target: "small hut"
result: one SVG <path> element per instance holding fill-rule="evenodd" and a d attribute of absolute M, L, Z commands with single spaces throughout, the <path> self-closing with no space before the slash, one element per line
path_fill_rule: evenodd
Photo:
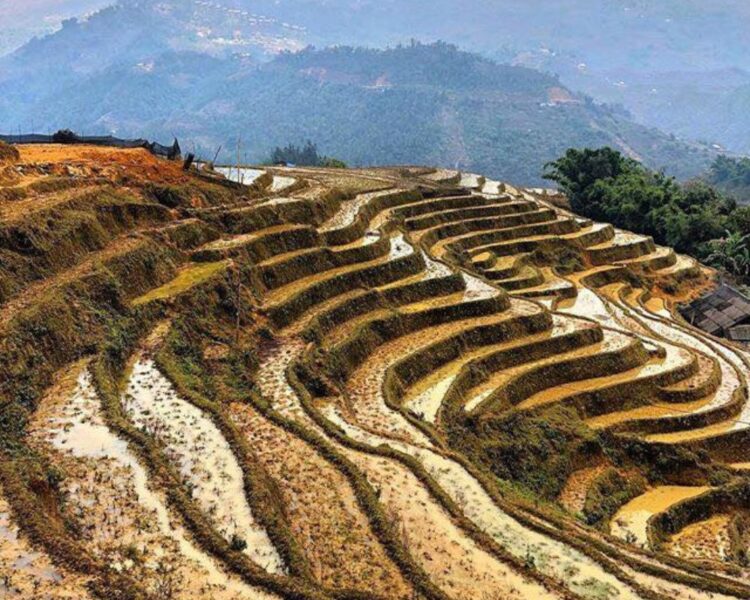
<path fill-rule="evenodd" d="M 750 331 L 750 299 L 735 288 L 723 283 L 718 288 L 681 308 L 680 311 L 684 319 L 693 325 L 713 335 L 734 339 L 738 336 L 743 337 Z"/>

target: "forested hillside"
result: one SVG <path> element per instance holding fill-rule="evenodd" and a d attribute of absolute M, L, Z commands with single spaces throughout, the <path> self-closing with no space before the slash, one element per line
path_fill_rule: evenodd
<path fill-rule="evenodd" d="M 351 165 L 408 163 L 431 164 L 484 172 L 524 184 L 539 184 L 542 166 L 570 147 L 611 145 L 654 168 L 662 168 L 679 177 L 692 177 L 704 171 L 713 158 L 710 149 L 685 143 L 634 123 L 619 112 L 565 89 L 556 77 L 525 68 L 501 65 L 443 43 L 427 45 L 415 43 L 381 51 L 342 47 L 282 54 L 270 62 L 258 64 L 243 56 L 213 57 L 204 53 L 170 51 L 139 60 L 132 54 L 138 47 L 131 43 L 128 61 L 115 62 L 101 71 L 64 77 L 59 88 L 47 94 L 25 94 L 0 85 L 0 92 L 7 91 L 5 104 L 0 103 L 0 123 L 38 124 L 47 129 L 65 127 L 87 132 L 114 132 L 118 135 L 168 139 L 175 135 L 189 148 L 209 157 L 221 146 L 224 160 L 236 160 L 237 138 L 242 138 L 241 153 L 244 161 L 262 161 L 273 147 L 313 140 L 324 154 L 337 157 Z"/>

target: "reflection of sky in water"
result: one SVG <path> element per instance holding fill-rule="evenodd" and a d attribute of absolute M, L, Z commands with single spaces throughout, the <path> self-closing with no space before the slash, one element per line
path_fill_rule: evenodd
<path fill-rule="evenodd" d="M 16 571 L 25 571 L 35 576 L 40 579 L 53 582 L 58 582 L 63 579 L 58 572 L 50 565 L 38 566 L 36 564 L 39 560 L 44 558 L 42 554 L 32 551 L 20 553 L 11 566 Z M 13 544 L 13 551 L 17 552 L 22 550 L 22 546 L 14 543 L 19 540 L 17 527 L 11 525 L 9 513 L 4 512 L 0 512 L 0 541 L 4 544 Z M 0 590 L 8 589 L 3 584 L 0 578 Z"/>

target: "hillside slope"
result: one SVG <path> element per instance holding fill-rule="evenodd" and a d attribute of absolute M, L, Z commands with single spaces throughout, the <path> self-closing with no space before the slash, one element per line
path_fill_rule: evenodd
<path fill-rule="evenodd" d="M 0 551 L 0 568 L 20 596 L 43 593 L 53 598 L 386 599 L 722 599 L 747 597 L 748 506 L 746 353 L 673 319 L 668 303 L 698 293 L 707 283 L 705 268 L 645 238 L 570 215 L 559 196 L 450 171 L 420 168 L 346 170 L 278 169 L 244 172 L 251 185 L 234 184 L 210 171 L 186 171 L 139 151 L 76 146 L 1 147 L 0 157 L 0 522 L 8 533 Z"/>
<path fill-rule="evenodd" d="M 86 132 L 114 131 L 120 136 L 166 138 L 177 135 L 186 147 L 211 157 L 221 145 L 225 159 L 236 155 L 236 141 L 239 135 L 247 161 L 260 162 L 274 146 L 313 139 L 324 152 L 356 165 L 383 165 L 409 162 L 475 170 L 528 185 L 539 184 L 542 166 L 570 147 L 594 147 L 610 145 L 654 168 L 662 168 L 683 179 L 703 173 L 713 157 L 711 149 L 682 142 L 654 130 L 633 123 L 620 113 L 569 91 L 554 77 L 525 68 L 500 65 L 445 44 L 415 45 L 383 51 L 341 48 L 284 55 L 255 67 L 245 58 L 216 58 L 203 53 L 170 51 L 137 59 L 131 53 L 154 38 L 132 40 L 121 60 L 98 72 L 62 74 L 59 85 L 49 89 L 45 71 L 19 87 L 17 77 L 0 84 L 0 122 L 37 124 L 44 128 L 70 128 Z"/>

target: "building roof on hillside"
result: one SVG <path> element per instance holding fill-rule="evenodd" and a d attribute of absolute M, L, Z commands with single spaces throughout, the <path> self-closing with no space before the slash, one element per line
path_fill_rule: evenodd
<path fill-rule="evenodd" d="M 743 325 L 750 320 L 750 299 L 734 288 L 722 283 L 717 289 L 685 306 L 680 311 L 682 315 L 688 322 L 709 333 L 721 336 L 728 336 L 730 331 L 739 325 Z"/>
<path fill-rule="evenodd" d="M 750 325 L 738 325 L 729 330 L 729 338 L 735 341 L 744 342 L 750 342 Z"/>

